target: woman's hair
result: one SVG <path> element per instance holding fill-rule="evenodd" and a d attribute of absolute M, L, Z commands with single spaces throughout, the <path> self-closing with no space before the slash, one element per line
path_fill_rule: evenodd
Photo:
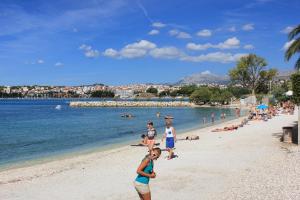
<path fill-rule="evenodd" d="M 161 154 L 161 149 L 158 147 L 156 147 L 152 149 L 152 151 L 156 151 L 160 156 Z"/>

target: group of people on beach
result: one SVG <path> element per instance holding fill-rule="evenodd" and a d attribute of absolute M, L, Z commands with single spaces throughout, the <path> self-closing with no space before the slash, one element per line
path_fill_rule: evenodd
<path fill-rule="evenodd" d="M 235 125 L 231 125 L 220 128 L 213 129 L 212 132 L 232 131 L 236 130 L 241 127 L 245 125 L 250 121 L 267 121 L 275 116 L 279 114 L 293 114 L 295 108 L 294 104 L 290 101 L 285 101 L 287 102 L 282 102 L 279 104 L 275 106 L 271 105 L 264 107 L 266 108 L 261 108 L 258 106 L 252 106 L 249 111 L 248 116 L 242 119 L 241 123 Z M 239 118 L 240 116 L 240 109 L 239 111 L 237 107 L 236 112 L 236 117 Z"/>
<path fill-rule="evenodd" d="M 142 160 L 142 161 L 138 167 L 137 172 L 138 175 L 134 181 L 134 186 L 141 200 L 151 200 L 151 194 L 149 186 L 149 182 L 151 178 L 155 178 L 156 174 L 154 171 L 154 160 L 156 160 L 160 157 L 162 150 L 158 147 L 153 147 L 156 145 L 155 140 L 157 133 L 156 128 L 155 130 L 154 125 L 151 121 L 147 123 L 147 133 L 142 135 L 143 141 L 142 139 L 141 144 L 148 147 L 148 153 Z M 175 148 L 175 143 L 177 139 L 176 137 L 176 133 L 175 129 L 172 124 L 173 117 L 169 116 L 165 116 L 165 123 L 166 127 L 161 141 L 166 141 L 166 151 L 168 151 L 168 155 L 167 160 L 173 159 L 174 155 L 173 149 Z"/>

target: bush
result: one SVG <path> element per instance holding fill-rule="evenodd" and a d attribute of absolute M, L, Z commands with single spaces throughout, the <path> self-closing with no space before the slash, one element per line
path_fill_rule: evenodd
<path fill-rule="evenodd" d="M 149 88 L 145 91 L 148 93 L 149 93 L 157 95 L 158 91 L 156 88 L 152 87 Z"/>
<path fill-rule="evenodd" d="M 94 98 L 113 98 L 115 96 L 114 92 L 110 91 L 102 90 L 97 90 L 99 91 L 95 91 L 91 93 L 91 97 Z"/>
<path fill-rule="evenodd" d="M 295 104 L 300 105 L 300 73 L 298 73 L 300 72 L 296 73 L 291 76 L 292 84 L 293 95 L 292 98 Z"/>

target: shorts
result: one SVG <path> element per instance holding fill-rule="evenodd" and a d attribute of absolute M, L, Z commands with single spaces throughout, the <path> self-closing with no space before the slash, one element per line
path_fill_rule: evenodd
<path fill-rule="evenodd" d="M 150 191 L 149 184 L 139 183 L 141 182 L 135 181 L 134 182 L 134 186 L 137 192 L 141 194 L 145 194 L 150 193 Z"/>
<path fill-rule="evenodd" d="M 174 148 L 174 137 L 167 137 L 166 140 L 166 148 Z"/>

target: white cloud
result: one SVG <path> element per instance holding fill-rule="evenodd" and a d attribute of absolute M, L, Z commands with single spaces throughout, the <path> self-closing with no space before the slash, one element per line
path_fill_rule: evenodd
<path fill-rule="evenodd" d="M 99 56 L 99 51 L 94 49 L 90 46 L 83 44 L 78 48 L 83 51 L 85 56 L 89 58 L 95 58 Z"/>
<path fill-rule="evenodd" d="M 178 35 L 179 31 L 177 29 L 173 29 L 169 31 L 169 33 L 171 36 L 175 36 Z"/>
<path fill-rule="evenodd" d="M 183 54 L 180 50 L 175 47 L 169 46 L 171 47 L 168 47 L 156 48 L 150 51 L 149 53 L 152 57 L 157 58 L 165 58 L 169 59 L 176 58 L 180 58 L 181 54 L 182 56 Z"/>
<path fill-rule="evenodd" d="M 56 64 L 54 65 L 59 67 L 65 65 L 63 64 L 64 63 L 59 62 L 55 63 Z"/>
<path fill-rule="evenodd" d="M 282 50 L 286 50 L 291 46 L 294 41 L 295 43 L 295 39 L 292 40 L 287 42 L 286 42 L 282 48 Z"/>
<path fill-rule="evenodd" d="M 40 59 L 39 60 L 38 59 L 36 63 L 39 64 L 44 64 L 44 60 Z"/>
<path fill-rule="evenodd" d="M 233 26 L 229 28 L 228 27 L 228 31 L 232 32 L 236 32 L 236 28 L 237 27 Z"/>
<path fill-rule="evenodd" d="M 251 24 L 246 24 L 242 26 L 242 30 L 247 31 L 255 30 L 254 29 L 254 24 L 249 23 Z"/>
<path fill-rule="evenodd" d="M 110 57 L 114 58 L 119 56 L 118 50 L 117 52 L 115 49 L 109 48 L 107 49 L 103 52 L 103 54 L 104 56 L 109 57 Z"/>
<path fill-rule="evenodd" d="M 155 35 L 159 34 L 159 30 L 154 29 L 149 32 L 147 33 L 150 35 Z"/>
<path fill-rule="evenodd" d="M 208 70 L 201 72 L 202 75 L 208 75 L 212 73 Z"/>
<path fill-rule="evenodd" d="M 213 45 L 210 43 L 202 44 L 188 43 L 186 46 L 187 49 L 192 50 L 205 50 L 212 47 Z"/>
<path fill-rule="evenodd" d="M 293 26 L 288 26 L 282 30 L 281 29 L 281 33 L 288 34 L 296 27 Z"/>
<path fill-rule="evenodd" d="M 139 40 L 141 41 L 130 44 L 127 45 L 123 48 L 129 48 L 127 49 L 131 48 L 144 49 L 152 49 L 156 47 L 156 44 L 153 43 L 146 40 Z"/>
<path fill-rule="evenodd" d="M 203 55 L 193 56 L 184 56 L 180 59 L 184 61 L 197 62 L 218 62 L 223 63 L 234 62 L 238 60 L 243 56 L 248 55 L 246 54 L 239 53 L 235 54 L 219 52 L 213 52 L 215 53 L 201 54 Z"/>
<path fill-rule="evenodd" d="M 169 31 L 169 35 L 172 36 L 173 36 L 180 39 L 188 39 L 193 37 L 188 33 L 181 31 L 180 31 L 176 29 L 173 29 Z"/>
<path fill-rule="evenodd" d="M 110 48 L 106 49 L 103 53 L 103 55 L 107 57 L 118 58 L 136 58 L 146 56 L 149 51 L 150 50 L 156 48 L 156 44 L 146 40 L 141 40 L 138 42 L 132 43 L 127 45 L 120 50 L 118 51 L 114 49 Z"/>
<path fill-rule="evenodd" d="M 160 22 L 155 22 L 151 24 L 153 25 L 152 26 L 156 28 L 162 28 L 166 26 L 167 25 Z"/>
<path fill-rule="evenodd" d="M 201 30 L 197 32 L 197 36 L 202 37 L 208 37 L 212 35 L 212 32 L 208 29 L 204 29 L 202 30 Z"/>
<path fill-rule="evenodd" d="M 255 47 L 253 45 L 249 44 L 246 45 L 245 44 L 243 48 L 246 49 L 251 50 L 249 49 L 254 49 Z"/>
<path fill-rule="evenodd" d="M 233 37 L 228 39 L 223 42 L 219 43 L 215 45 L 210 43 L 202 44 L 188 43 L 186 46 L 187 49 L 192 50 L 205 50 L 209 48 L 224 49 L 235 49 L 239 48 L 240 42 L 240 40 L 235 37 Z"/>
<path fill-rule="evenodd" d="M 187 39 L 192 38 L 190 34 L 185 32 L 179 32 L 177 36 L 177 38 L 183 39 Z"/>
<path fill-rule="evenodd" d="M 142 57 L 146 55 L 147 54 L 147 50 L 146 49 L 132 48 L 123 48 L 120 52 L 121 57 L 128 58 L 133 58 Z"/>

